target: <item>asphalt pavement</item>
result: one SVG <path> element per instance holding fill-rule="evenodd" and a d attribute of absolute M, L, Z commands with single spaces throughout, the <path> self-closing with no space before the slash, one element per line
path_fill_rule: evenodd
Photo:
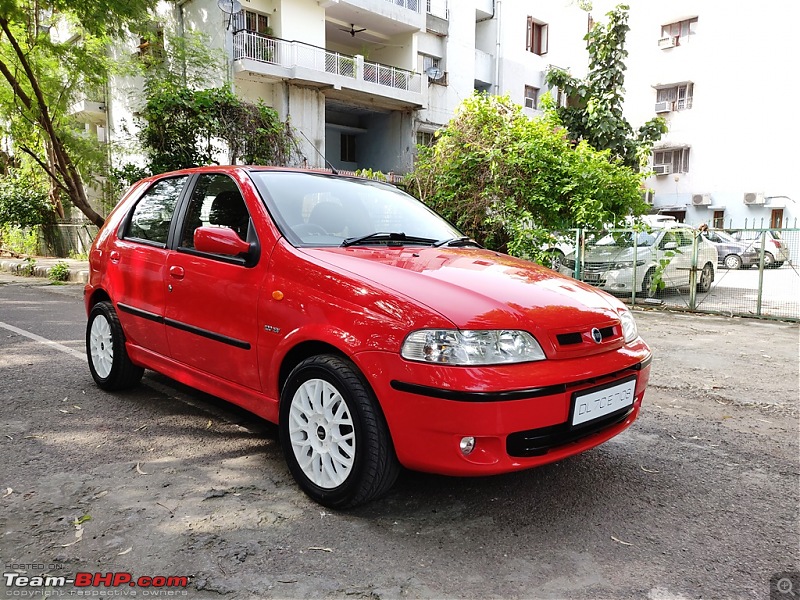
<path fill-rule="evenodd" d="M 110 395 L 94 386 L 84 359 L 82 286 L 0 274 L 0 555 L 6 575 L 0 582 L 0 597 L 30 596 L 42 586 L 20 586 L 21 578 L 47 575 L 74 578 L 77 573 L 129 573 L 139 585 L 51 586 L 48 595 L 184 595 L 193 598 L 586 598 L 680 600 L 692 598 L 789 598 L 800 592 L 800 471 L 797 324 L 636 310 L 641 333 L 654 350 L 653 373 L 640 418 L 628 431 L 596 449 L 550 466 L 500 477 L 467 479 L 404 472 L 388 496 L 351 512 L 328 511 L 310 501 L 297 489 L 284 463 L 274 427 L 222 401 L 147 371 L 139 389 Z M 187 587 L 142 588 L 140 576 L 186 577 Z"/>

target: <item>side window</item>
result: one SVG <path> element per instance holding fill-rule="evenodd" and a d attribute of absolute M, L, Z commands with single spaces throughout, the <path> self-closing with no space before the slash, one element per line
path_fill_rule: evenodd
<path fill-rule="evenodd" d="M 250 215 L 242 196 L 234 181 L 228 175 L 216 174 L 200 175 L 193 191 L 188 205 L 181 238 L 180 247 L 194 249 L 194 231 L 199 227 L 217 226 L 233 229 L 241 239 L 246 241 L 250 220 Z"/>
<path fill-rule="evenodd" d="M 663 249 L 671 242 L 677 242 L 676 236 L 674 231 L 665 231 L 664 235 L 659 244 L 659 249 Z"/>
<path fill-rule="evenodd" d="M 148 241 L 163 245 L 166 244 L 172 219 L 177 201 L 189 176 L 182 176 L 160 180 L 151 187 L 136 204 L 132 214 L 124 237 Z"/>
<path fill-rule="evenodd" d="M 691 231 L 683 229 L 676 231 L 676 236 L 679 247 L 693 246 L 693 235 Z"/>

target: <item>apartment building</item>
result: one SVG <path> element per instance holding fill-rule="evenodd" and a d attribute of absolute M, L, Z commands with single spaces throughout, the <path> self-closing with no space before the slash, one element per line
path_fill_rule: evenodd
<path fill-rule="evenodd" d="M 430 142 L 435 131 L 451 119 L 458 104 L 475 90 L 509 95 L 533 117 L 547 88 L 543 78 L 548 67 L 555 65 L 583 77 L 588 59 L 583 38 L 593 18 L 598 20 L 616 5 L 616 0 L 594 0 L 591 15 L 571 0 L 309 0 L 186 0 L 162 5 L 163 18 L 173 20 L 179 31 L 200 30 L 229 58 L 226 70 L 219 75 L 242 97 L 271 105 L 299 131 L 302 152 L 308 166 L 353 170 L 361 167 L 402 174 L 412 168 L 417 144 Z M 795 55 L 790 31 L 800 16 L 800 6 L 778 0 L 764 0 L 756 7 L 732 10 L 726 0 L 672 0 L 656 4 L 648 0 L 630 0 L 625 112 L 634 129 L 657 114 L 666 118 L 670 131 L 657 145 L 651 158 L 654 175 L 646 182 L 653 209 L 691 223 L 732 227 L 797 226 L 800 198 L 792 150 L 800 127 L 784 111 L 799 76 L 785 62 Z M 135 105 L 124 88 L 113 89 L 108 101 L 88 97 L 75 108 L 92 132 L 113 140 L 132 128 Z"/>
<path fill-rule="evenodd" d="M 665 118 L 670 128 L 651 156 L 654 175 L 645 183 L 654 191 L 650 198 L 656 210 L 695 225 L 703 223 L 719 227 L 797 227 L 800 214 L 800 184 L 797 180 L 794 148 L 800 132 L 797 120 L 787 114 L 793 91 L 799 90 L 793 30 L 800 16 L 798 3 L 770 0 L 733 6 L 724 0 L 673 0 L 655 3 L 647 0 L 630 1 L 625 113 L 634 128 L 657 114 Z M 597 16 L 611 9 L 615 2 L 595 2 L 594 11 Z"/>
<path fill-rule="evenodd" d="M 547 90 L 543 78 L 548 65 L 578 68 L 586 62 L 584 36 L 587 26 L 587 12 L 558 0 L 545 0 L 533 6 L 523 0 L 255 0 L 188 0 L 162 4 L 160 14 L 180 31 L 201 30 L 228 58 L 228 65 L 219 82 L 229 81 L 235 93 L 246 100 L 266 102 L 297 129 L 302 152 L 308 166 L 323 167 L 327 163 L 345 171 L 366 168 L 401 174 L 412 169 L 417 143 L 429 143 L 434 132 L 452 118 L 457 105 L 476 90 L 509 95 L 532 115 L 536 114 L 539 100 Z M 103 137 L 108 125 L 110 137 L 134 130 L 135 100 L 130 88 L 138 84 L 122 80 L 112 87 L 108 111 L 100 99 L 77 108 Z M 137 39 L 121 52 L 136 52 Z"/>

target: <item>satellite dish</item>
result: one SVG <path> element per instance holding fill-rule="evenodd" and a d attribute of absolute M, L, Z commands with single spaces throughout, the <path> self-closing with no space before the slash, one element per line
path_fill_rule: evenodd
<path fill-rule="evenodd" d="M 432 80 L 438 80 L 443 77 L 444 73 L 439 67 L 433 66 L 425 70 L 425 74 Z"/>
<path fill-rule="evenodd" d="M 229 31 L 233 15 L 242 11 L 242 5 L 240 0 L 217 0 L 217 6 L 224 14 L 228 15 L 228 21 L 225 29 Z"/>
<path fill-rule="evenodd" d="M 240 0 L 218 0 L 217 4 L 220 10 L 224 13 L 228 15 L 232 15 L 237 13 L 242 10 L 242 5 Z"/>

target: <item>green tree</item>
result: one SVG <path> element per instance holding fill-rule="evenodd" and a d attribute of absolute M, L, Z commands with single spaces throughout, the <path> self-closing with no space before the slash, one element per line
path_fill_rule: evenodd
<path fill-rule="evenodd" d="M 633 168 L 641 168 L 649 155 L 654 142 L 658 141 L 667 130 L 666 122 L 660 117 L 653 118 L 642 125 L 636 133 L 623 115 L 625 63 L 628 53 L 624 46 L 628 30 L 628 5 L 619 5 L 607 14 L 607 24 L 598 22 L 585 37 L 589 56 L 589 71 L 587 77 L 581 80 L 573 77 L 562 69 L 552 68 L 546 74 L 547 83 L 560 89 L 568 99 L 567 105 L 556 109 L 561 120 L 573 139 L 577 141 L 584 140 L 600 151 L 607 149 Z"/>
<path fill-rule="evenodd" d="M 235 163 L 287 165 L 292 162 L 298 150 L 290 125 L 281 121 L 276 111 L 260 102 L 256 104 L 244 101 L 234 95 L 227 84 L 214 86 L 219 75 L 224 69 L 224 56 L 209 48 L 207 37 L 196 32 L 186 32 L 182 35 L 167 34 L 165 50 L 152 60 L 137 63 L 144 81 L 143 107 L 140 112 L 138 140 L 148 157 L 148 171 L 155 173 L 214 163 L 216 158 L 227 153 L 227 162 Z"/>
<path fill-rule="evenodd" d="M 84 179 L 103 157 L 103 153 L 74 127 L 74 122 L 69 116 L 69 108 L 83 89 L 105 85 L 108 73 L 107 48 L 110 40 L 125 33 L 129 27 L 136 29 L 157 0 L 91 0 L 0 0 L 0 75 L 9 86 L 0 86 L 0 121 L 4 122 L 16 150 L 30 158 L 49 178 L 54 192 L 51 196 L 52 209 L 63 216 L 58 192 L 62 193 L 97 226 L 102 225 L 104 218 L 92 207 L 87 198 Z M 57 24 L 75 33 L 71 37 L 54 35 L 50 28 Z"/>
<path fill-rule="evenodd" d="M 437 133 L 435 145 L 421 148 L 410 187 L 425 202 L 442 214 L 467 234 L 488 247 L 542 260 L 542 250 L 551 241 L 551 232 L 578 226 L 598 228 L 622 221 L 628 214 L 642 214 L 647 208 L 641 197 L 641 176 L 605 150 L 597 151 L 584 141 L 573 145 L 560 123 L 557 115 L 550 107 L 541 118 L 530 119 L 509 98 L 476 94 L 464 101 L 451 121 Z"/>

